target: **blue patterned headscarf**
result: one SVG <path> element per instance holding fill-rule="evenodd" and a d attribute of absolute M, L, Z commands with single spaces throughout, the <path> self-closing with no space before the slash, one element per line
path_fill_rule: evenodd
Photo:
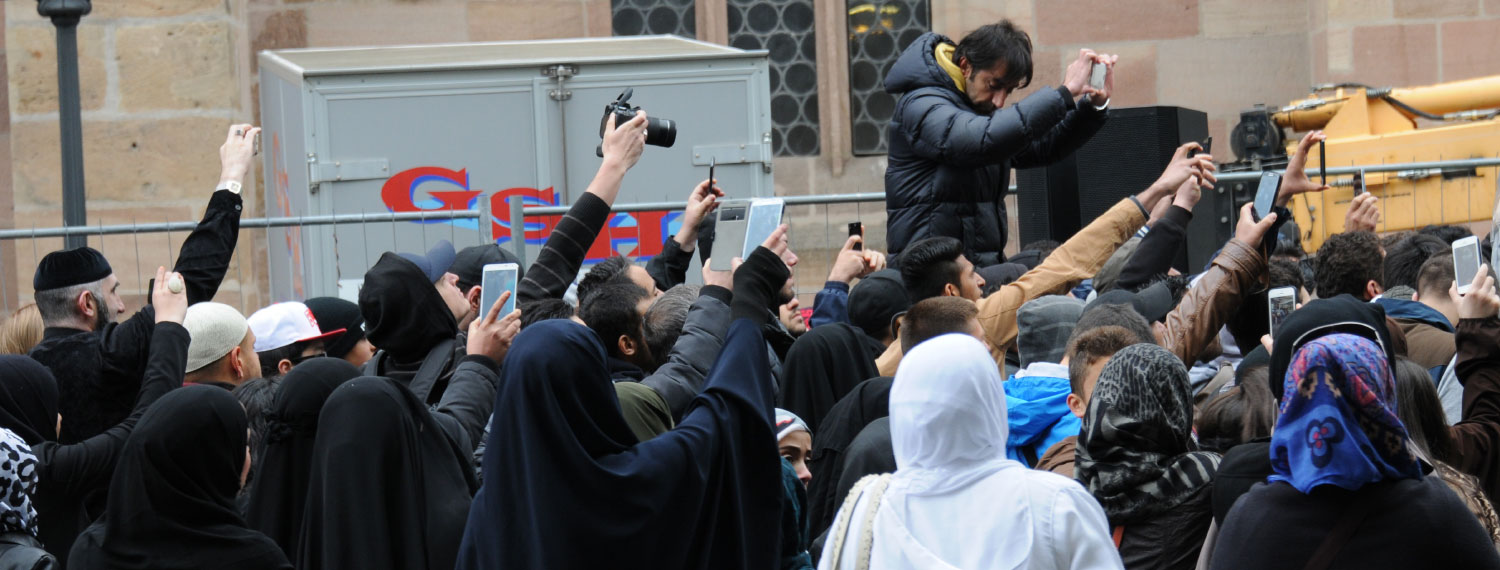
<path fill-rule="evenodd" d="M 1284 481 L 1305 494 L 1323 484 L 1354 490 L 1366 484 L 1391 479 L 1421 478 L 1421 471 L 1407 444 L 1410 435 L 1396 414 L 1394 377 L 1381 347 L 1366 338 L 1349 334 L 1332 334 L 1305 344 L 1295 355 L 1284 379 L 1285 395 L 1271 444 L 1272 482 Z"/>

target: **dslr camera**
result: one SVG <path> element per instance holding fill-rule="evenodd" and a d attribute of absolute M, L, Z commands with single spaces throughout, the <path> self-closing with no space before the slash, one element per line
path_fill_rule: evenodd
<path fill-rule="evenodd" d="M 599 137 L 604 138 L 610 115 L 615 116 L 615 124 L 617 128 L 635 117 L 641 107 L 629 105 L 629 101 L 633 94 L 633 88 L 626 88 L 614 101 L 606 105 L 599 127 Z M 673 146 L 677 134 L 676 125 L 673 120 L 652 117 L 648 117 L 646 127 L 646 144 L 664 147 L 669 147 Z M 602 144 L 596 150 L 596 156 L 603 157 Z"/>

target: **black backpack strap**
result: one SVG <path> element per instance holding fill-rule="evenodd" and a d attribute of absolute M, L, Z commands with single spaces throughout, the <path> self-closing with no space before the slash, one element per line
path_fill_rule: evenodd
<path fill-rule="evenodd" d="M 415 374 L 409 386 L 412 392 L 423 402 L 428 402 L 428 397 L 444 372 L 449 369 L 449 364 L 453 361 L 455 346 L 458 342 L 454 339 L 447 339 L 432 348 Z"/>

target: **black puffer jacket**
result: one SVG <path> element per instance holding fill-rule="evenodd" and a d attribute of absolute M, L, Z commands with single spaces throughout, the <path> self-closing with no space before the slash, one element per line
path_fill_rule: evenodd
<path fill-rule="evenodd" d="M 920 239 L 946 235 L 962 240 L 976 265 L 985 266 L 1003 262 L 1007 227 L 1004 195 L 1012 166 L 1023 168 L 1045 165 L 1070 154 L 1096 133 L 1108 115 L 1088 104 L 1074 104 L 1066 88 L 1042 89 L 1018 103 L 988 115 L 977 113 L 946 71 L 937 62 L 934 51 L 942 43 L 955 43 L 945 36 L 928 32 L 907 48 L 885 78 L 885 90 L 900 97 L 889 131 L 889 161 L 886 177 L 889 250 L 894 254 Z"/>

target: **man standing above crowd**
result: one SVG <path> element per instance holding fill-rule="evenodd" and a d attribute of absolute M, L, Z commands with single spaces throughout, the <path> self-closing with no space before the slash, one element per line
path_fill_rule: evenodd
<path fill-rule="evenodd" d="M 928 32 L 908 47 L 886 77 L 885 90 L 900 97 L 889 132 L 889 164 L 886 174 L 889 253 L 896 256 L 910 244 L 928 237 L 944 236 L 959 239 L 979 268 L 1003 262 L 1008 226 L 1003 196 L 1010 180 L 1010 167 L 1024 168 L 1045 165 L 1067 156 L 1082 145 L 1105 123 L 1116 57 L 1083 49 L 1067 69 L 1063 87 L 1038 91 L 1012 107 L 1003 108 L 1010 93 L 1029 85 L 1032 78 L 1032 45 L 1028 34 L 1007 20 L 976 29 L 955 45 L 948 37 Z M 1109 65 L 1102 90 L 1088 86 L 1093 63 Z"/>
<path fill-rule="evenodd" d="M 90 247 L 51 252 L 39 262 L 34 278 L 35 297 L 46 327 L 43 341 L 29 355 L 50 369 L 59 383 L 59 411 L 62 416 L 60 443 L 73 444 L 98 434 L 124 420 L 133 407 L 145 370 L 155 318 L 153 308 L 145 307 L 123 323 L 113 323 L 114 315 L 124 313 L 125 307 L 117 292 L 120 283 L 104 256 Z M 182 244 L 173 271 L 181 273 L 189 304 L 211 300 L 221 285 L 237 242 L 242 205 L 241 186 L 253 160 L 254 141 L 260 129 L 248 124 L 231 125 L 227 139 L 220 149 L 221 179 L 207 206 L 204 217 Z"/>

